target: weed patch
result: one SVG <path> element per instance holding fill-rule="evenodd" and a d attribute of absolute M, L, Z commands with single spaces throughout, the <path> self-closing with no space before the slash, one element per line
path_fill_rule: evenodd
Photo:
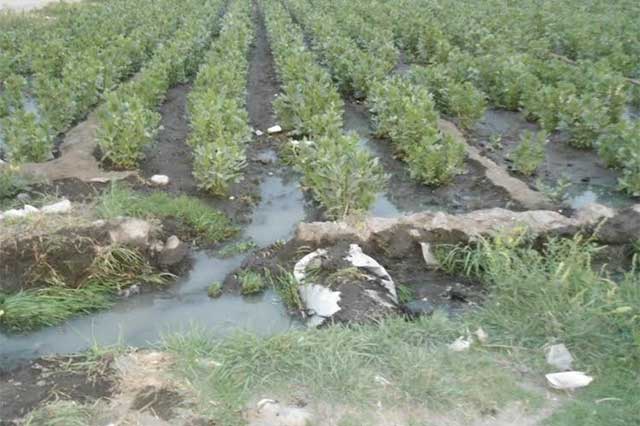
<path fill-rule="evenodd" d="M 130 216 L 144 218 L 175 218 L 191 230 L 195 232 L 198 237 L 209 243 L 221 241 L 235 234 L 237 230 L 232 226 L 228 217 L 218 211 L 214 210 L 198 199 L 183 195 L 176 197 L 160 192 L 155 192 L 148 195 L 138 194 L 125 186 L 114 184 L 111 188 L 101 195 L 97 208 L 99 214 L 104 218 L 112 218 L 120 216 Z"/>

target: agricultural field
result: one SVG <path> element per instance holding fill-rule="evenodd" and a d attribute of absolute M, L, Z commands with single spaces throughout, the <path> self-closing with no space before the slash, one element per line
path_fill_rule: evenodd
<path fill-rule="evenodd" d="M 0 425 L 449 426 L 475 425 L 640 426 L 640 8 L 637 1 L 411 0 L 83 0 L 79 1 L 0 1 Z"/>

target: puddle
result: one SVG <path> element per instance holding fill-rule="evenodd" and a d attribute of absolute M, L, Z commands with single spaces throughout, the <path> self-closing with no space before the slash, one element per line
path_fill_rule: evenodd
<path fill-rule="evenodd" d="M 305 219 L 304 197 L 299 187 L 298 181 L 292 178 L 274 176 L 270 176 L 265 178 L 261 185 L 261 201 L 255 209 L 250 223 L 244 231 L 244 236 L 251 239 L 260 247 L 265 247 L 279 240 L 285 240 L 292 236 L 297 224 Z"/>
<path fill-rule="evenodd" d="M 244 255 L 226 259 L 218 259 L 205 252 L 196 252 L 191 272 L 165 291 L 143 294 L 119 301 L 111 310 L 73 319 L 59 326 L 47 328 L 25 335 L 13 335 L 0 333 L 0 365 L 17 359 L 32 358 L 50 354 L 67 354 L 85 350 L 95 343 L 102 345 L 121 344 L 139 347 L 144 347 L 158 341 L 163 334 L 184 329 L 196 325 L 206 328 L 214 334 L 222 336 L 240 329 L 263 335 L 275 334 L 297 326 L 298 322 L 289 316 L 277 295 L 271 290 L 257 296 L 248 297 L 226 294 L 216 300 L 206 296 L 209 285 L 215 281 L 222 282 L 229 273 L 241 265 Z M 245 229 L 243 238 L 250 238 L 262 247 L 279 240 L 287 239 L 294 233 L 297 223 L 305 219 L 304 199 L 296 180 L 276 176 L 265 177 L 261 185 L 262 201 L 254 211 L 250 225 Z"/>
<path fill-rule="evenodd" d="M 613 191 L 609 188 L 597 186 L 583 185 L 576 185 L 569 189 L 563 200 L 573 209 L 578 209 L 592 203 L 599 203 L 614 208 L 623 208 L 634 204 L 634 200 L 620 192 Z"/>

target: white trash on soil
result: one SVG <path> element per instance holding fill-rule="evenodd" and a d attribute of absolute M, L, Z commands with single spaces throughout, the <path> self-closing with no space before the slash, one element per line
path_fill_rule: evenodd
<path fill-rule="evenodd" d="M 343 301 L 340 291 L 336 291 L 326 286 L 307 281 L 307 269 L 316 269 L 322 267 L 322 260 L 328 256 L 328 251 L 324 249 L 319 249 L 306 255 L 299 260 L 294 267 L 293 274 L 299 285 L 298 291 L 307 313 L 307 327 L 317 327 L 343 309 L 348 309 L 348 306 L 341 306 L 339 302 Z M 373 301 L 375 305 L 384 309 L 395 309 L 397 302 L 396 288 L 392 279 L 384 267 L 371 257 L 363 253 L 361 248 L 356 244 L 351 244 L 344 260 L 351 266 L 364 272 L 369 282 L 377 283 L 382 287 L 380 291 L 372 289 L 360 289 L 360 295 Z"/>
<path fill-rule="evenodd" d="M 486 344 L 488 341 L 488 334 L 480 327 L 473 333 L 475 337 L 480 344 Z"/>
<path fill-rule="evenodd" d="M 72 208 L 71 202 L 67 199 L 48 205 L 42 207 L 40 212 L 47 214 L 62 214 L 70 212 Z"/>
<path fill-rule="evenodd" d="M 259 137 L 263 135 L 264 133 L 260 130 L 255 130 L 255 135 Z"/>
<path fill-rule="evenodd" d="M 305 282 L 307 267 L 314 261 L 318 262 L 322 256 L 326 256 L 327 250 L 319 249 L 306 255 L 298 261 L 294 267 L 294 276 L 300 285 L 298 290 L 302 301 L 306 308 L 309 315 L 307 325 L 311 327 L 316 327 L 323 323 L 325 319 L 330 317 L 341 309 L 338 303 L 340 300 L 340 292 L 336 292 L 323 286 Z"/>
<path fill-rule="evenodd" d="M 268 134 L 272 134 L 281 133 L 282 131 L 282 127 L 278 125 L 276 125 L 267 129 Z"/>
<path fill-rule="evenodd" d="M 247 418 L 249 426 L 307 426 L 312 424 L 313 417 L 311 413 L 305 408 L 284 405 L 272 399 L 263 399 L 257 404 L 255 409 L 250 410 L 247 414 Z"/>
<path fill-rule="evenodd" d="M 571 390 L 587 386 L 593 381 L 592 377 L 587 375 L 583 372 L 575 371 L 569 371 L 567 372 L 552 373 L 545 376 L 550 386 L 555 389 L 564 390 Z"/>
<path fill-rule="evenodd" d="M 449 349 L 454 352 L 463 352 L 469 350 L 471 346 L 472 340 L 468 337 L 466 338 L 462 336 L 461 336 L 448 346 Z"/>
<path fill-rule="evenodd" d="M 397 297 L 395 284 L 384 267 L 380 265 L 377 261 L 362 252 L 362 249 L 356 244 L 351 244 L 349 250 L 349 254 L 345 259 L 355 267 L 363 269 L 379 278 L 382 284 L 392 296 L 395 303 L 397 303 Z"/>
<path fill-rule="evenodd" d="M 433 253 L 431 249 L 431 244 L 422 242 L 420 244 L 423 258 L 428 269 L 438 269 L 441 265 Z"/>
<path fill-rule="evenodd" d="M 548 364 L 560 370 L 564 371 L 571 370 L 573 359 L 573 357 L 564 344 L 557 344 L 549 347 L 546 352 L 546 360 Z"/>
<path fill-rule="evenodd" d="M 169 184 L 169 177 L 165 175 L 153 175 L 150 179 L 150 181 L 153 185 L 158 186 L 165 186 Z"/>

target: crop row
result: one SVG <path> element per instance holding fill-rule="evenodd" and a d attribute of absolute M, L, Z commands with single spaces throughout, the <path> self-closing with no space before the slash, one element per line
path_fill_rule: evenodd
<path fill-rule="evenodd" d="M 317 62 L 314 54 L 306 49 L 302 31 L 293 21 L 281 4 L 277 2 L 262 2 L 266 24 L 279 76 L 282 83 L 282 93 L 274 103 L 274 108 L 284 126 L 298 136 L 306 138 L 290 141 L 284 153 L 303 175 L 303 185 L 311 190 L 313 197 L 325 210 L 328 216 L 336 218 L 368 210 L 374 201 L 376 193 L 385 185 L 386 177 L 378 161 L 362 148 L 356 135 L 342 133 L 342 117 L 344 104 L 329 75 Z"/>
<path fill-rule="evenodd" d="M 159 126 L 160 118 L 156 108 L 164 99 L 168 89 L 177 83 L 186 82 L 196 72 L 213 35 L 217 33 L 220 13 L 223 4 L 223 0 L 209 0 L 197 8 L 191 9 L 189 14 L 184 17 L 184 26 L 176 33 L 171 41 L 158 49 L 153 57 L 138 74 L 135 78 L 106 95 L 105 101 L 98 110 L 98 145 L 103 159 L 116 168 L 127 169 L 135 168 L 143 156 L 143 149 L 151 142 Z"/>
<path fill-rule="evenodd" d="M 354 40 L 359 47 L 367 51 L 375 57 L 384 58 L 388 69 L 393 64 L 404 65 L 397 47 L 394 43 L 395 37 L 391 21 L 368 10 L 360 10 L 361 4 L 357 2 L 333 2 L 315 3 L 314 7 L 319 10 L 324 16 L 331 15 L 335 20 L 336 24 L 344 34 Z M 412 65 L 410 77 L 414 84 L 426 86 L 434 98 L 437 109 L 442 113 L 455 118 L 460 125 L 465 128 L 470 128 L 484 115 L 486 108 L 485 95 L 469 81 L 460 81 L 453 79 L 445 69 L 434 66 L 426 67 L 419 65 Z"/>
<path fill-rule="evenodd" d="M 11 32 L 3 34 L 3 39 L 21 43 L 18 50 L 0 48 L 0 69 L 3 92 L 0 98 L 0 116 L 7 116 L 1 123 L 9 158 L 12 162 L 43 161 L 50 157 L 53 137 L 67 129 L 72 123 L 85 115 L 101 98 L 102 94 L 112 89 L 142 66 L 159 46 L 175 34 L 203 4 L 203 0 L 190 0 L 178 7 L 166 1 L 152 2 L 145 0 L 131 2 L 110 1 L 97 7 L 53 8 L 60 13 L 50 17 L 51 25 L 42 25 L 41 32 L 10 38 Z M 34 106 L 29 107 L 27 99 L 32 97 Z M 29 22 L 38 18 L 24 18 L 24 22 Z M 14 61 L 6 64 L 8 56 Z M 77 16 L 70 15 L 77 10 Z"/>
<path fill-rule="evenodd" d="M 345 94 L 366 97 L 371 110 L 375 114 L 376 129 L 379 136 L 387 137 L 393 142 L 397 154 L 407 163 L 411 176 L 416 180 L 427 185 L 438 185 L 449 182 L 460 170 L 465 157 L 465 148 L 460 142 L 441 132 L 438 125 L 439 118 L 431 95 L 427 89 L 403 77 L 389 75 L 397 64 L 398 56 L 394 47 L 376 37 L 371 41 L 361 37 L 359 44 L 342 30 L 335 17 L 324 8 L 313 6 L 304 0 L 288 0 L 286 4 L 294 17 L 304 25 L 314 41 L 314 48 L 321 56 Z"/>
<path fill-rule="evenodd" d="M 364 26 L 388 30 L 390 21 L 394 28 L 396 42 L 412 60 L 428 67 L 412 67 L 415 81 L 428 86 L 442 110 L 463 120 L 481 116 L 482 98 L 474 96 L 459 96 L 460 92 L 451 90 L 451 84 L 478 88 L 493 106 L 514 110 L 522 110 L 529 119 L 537 121 L 548 132 L 563 130 L 569 135 L 569 144 L 579 148 L 596 148 L 606 164 L 622 169 L 621 188 L 632 194 L 640 192 L 639 123 L 628 119 L 626 112 L 629 104 L 640 103 L 639 69 L 636 59 L 640 50 L 638 32 L 630 29 L 640 23 L 637 8 L 613 7 L 599 13 L 591 8 L 582 8 L 575 2 L 560 2 L 541 9 L 534 3 L 518 2 L 513 5 L 500 0 L 492 1 L 478 8 L 476 3 L 467 1 L 420 2 L 415 0 L 404 0 L 392 6 L 384 2 L 340 1 L 333 6 L 339 8 L 341 16 L 357 15 Z M 349 28 L 354 37 L 368 33 L 356 25 Z"/>
<path fill-rule="evenodd" d="M 251 21 L 251 6 L 249 0 L 235 0 L 225 16 L 220 35 L 213 45 L 198 73 L 192 91 L 189 96 L 189 112 L 191 120 L 191 134 L 188 141 L 194 152 L 194 176 L 202 189 L 217 195 L 227 194 L 231 185 L 242 180 L 242 172 L 246 164 L 245 146 L 251 139 L 251 130 L 248 124 L 248 116 L 245 106 L 249 48 L 254 36 L 254 30 Z"/>

